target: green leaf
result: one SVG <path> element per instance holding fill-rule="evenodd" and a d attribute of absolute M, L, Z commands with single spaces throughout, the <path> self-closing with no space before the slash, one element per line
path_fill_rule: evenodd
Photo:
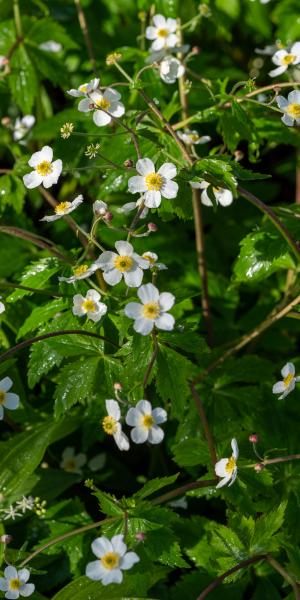
<path fill-rule="evenodd" d="M 53 258 L 43 258 L 38 261 L 30 264 L 26 269 L 20 280 L 20 283 L 25 286 L 39 289 L 43 289 L 50 278 L 58 272 L 60 268 L 59 262 Z M 30 295 L 34 293 L 26 290 L 18 289 L 7 297 L 7 302 L 15 302 L 25 296 Z"/>
<path fill-rule="evenodd" d="M 10 206 L 14 209 L 16 213 L 20 213 L 23 207 L 26 191 L 25 187 L 18 177 L 11 175 L 2 175 L 0 182 L 0 211 L 3 212 L 6 206 Z"/>
<path fill-rule="evenodd" d="M 180 466 L 193 466 L 201 464 L 208 464 L 210 460 L 207 444 L 205 441 L 195 437 L 190 437 L 189 439 L 183 440 L 178 443 L 172 446 L 172 450 L 174 454 L 174 459 L 176 463 Z"/>
<path fill-rule="evenodd" d="M 100 359 L 96 357 L 86 357 L 75 361 L 63 367 L 57 379 L 58 383 L 54 396 L 55 402 L 55 418 L 59 417 L 70 408 L 78 403 L 84 403 L 84 401 L 90 399 L 94 391 L 94 386 L 96 379 L 97 371 Z"/>
<path fill-rule="evenodd" d="M 196 174 L 199 175 L 200 174 L 202 178 L 215 186 L 230 189 L 236 196 L 236 187 L 237 183 L 232 171 L 232 167 L 230 163 L 221 159 L 213 158 L 203 158 L 205 159 L 198 160 L 196 164 Z"/>
<path fill-rule="evenodd" d="M 19 108 L 25 113 L 31 113 L 36 96 L 38 92 L 38 82 L 35 70 L 23 44 L 21 43 L 13 54 L 10 62 L 11 70 L 9 77 L 9 85 L 14 99 Z"/>
<path fill-rule="evenodd" d="M 123 521 L 124 515 L 124 509 L 120 505 L 118 501 L 115 496 L 97 489 L 96 491 L 93 491 L 93 495 L 98 499 L 100 506 L 101 510 L 105 515 L 112 516 L 120 516 Z"/>
<path fill-rule="evenodd" d="M 284 522 L 285 511 L 287 506 L 287 501 L 283 501 L 275 508 L 256 521 L 251 543 L 251 551 L 253 554 L 257 553 L 273 551 L 277 549 L 276 540 L 272 540 L 272 536 L 281 528 Z"/>
<path fill-rule="evenodd" d="M 175 482 L 179 475 L 177 474 L 171 476 L 153 479 L 147 482 L 138 492 L 134 494 L 134 497 L 138 499 L 142 499 L 147 497 L 157 491 L 165 487 L 170 485 Z"/>
<path fill-rule="evenodd" d="M 24 321 L 18 332 L 17 340 L 23 337 L 28 333 L 37 329 L 42 325 L 47 322 L 54 317 L 58 313 L 68 307 L 67 301 L 61 298 L 58 298 L 44 305 L 35 307 L 28 318 Z"/>
<path fill-rule="evenodd" d="M 43 375 L 45 375 L 52 370 L 55 366 L 59 366 L 63 360 L 63 356 L 54 349 L 50 347 L 47 343 L 42 342 L 38 342 L 32 346 L 30 350 L 30 354 L 28 370 L 28 384 L 31 389 L 39 382 Z"/>
<path fill-rule="evenodd" d="M 159 349 L 157 357 L 157 374 L 156 385 L 158 393 L 165 402 L 171 400 L 171 412 L 174 418 L 181 419 L 184 410 L 186 398 L 190 395 L 190 389 L 187 382 L 192 376 L 194 369 L 194 365 L 187 359 L 172 349 L 159 345 Z"/>

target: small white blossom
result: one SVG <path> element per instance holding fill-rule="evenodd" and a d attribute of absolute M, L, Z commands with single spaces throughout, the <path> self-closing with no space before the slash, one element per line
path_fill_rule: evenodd
<path fill-rule="evenodd" d="M 78 109 L 81 112 L 88 112 L 93 111 L 93 121 L 98 126 L 104 126 L 110 123 L 112 119 L 112 117 L 117 118 L 121 117 L 125 112 L 125 107 L 120 101 L 121 97 L 120 93 L 116 90 L 112 88 L 107 88 L 103 93 L 98 90 L 89 93 L 89 96 L 83 99 L 79 102 Z"/>
<path fill-rule="evenodd" d="M 89 83 L 85 83 L 81 85 L 80 85 L 78 89 L 72 89 L 67 91 L 68 94 L 74 97 L 78 97 L 85 96 L 94 91 L 98 88 L 100 82 L 99 78 L 94 78 Z"/>
<path fill-rule="evenodd" d="M 53 152 L 52 148 L 48 146 L 44 146 L 42 150 L 33 154 L 28 162 L 29 166 L 33 167 L 35 170 L 23 176 L 24 185 L 29 189 L 34 188 L 42 184 L 46 189 L 57 183 L 62 170 L 62 161 L 59 159 L 53 162 L 52 163 L 53 156 Z"/>
<path fill-rule="evenodd" d="M 107 311 L 107 307 L 104 303 L 100 302 L 100 293 L 93 289 L 89 289 L 85 298 L 80 294 L 76 294 L 73 298 L 73 306 L 72 311 L 74 315 L 80 317 L 85 315 L 94 322 L 99 322 L 103 315 L 105 315 Z"/>
<path fill-rule="evenodd" d="M 128 214 L 133 211 L 137 208 L 139 209 L 144 201 L 144 197 L 142 195 L 136 202 L 132 202 L 126 203 L 121 207 L 117 208 L 117 212 L 123 214 Z M 149 209 L 145 206 L 142 211 L 139 218 L 142 219 L 146 218 L 147 214 L 148 216 Z"/>
<path fill-rule="evenodd" d="M 224 458 L 218 461 L 215 465 L 215 472 L 218 477 L 222 478 L 220 482 L 217 484 L 216 488 L 220 488 L 228 484 L 231 486 L 234 482 L 237 476 L 237 467 L 236 463 L 239 455 L 238 447 L 236 439 L 233 438 L 231 442 L 232 452 L 232 456 L 229 458 Z"/>
<path fill-rule="evenodd" d="M 0 314 L 4 312 L 5 312 L 6 309 L 4 303 L 0 301 Z M 1 300 L 1 295 L 0 298 Z"/>
<path fill-rule="evenodd" d="M 156 253 L 147 251 L 143 253 L 142 258 L 143 258 L 149 261 L 149 263 L 150 269 L 165 270 L 168 268 L 165 264 L 158 262 L 158 256 Z"/>
<path fill-rule="evenodd" d="M 213 186 L 209 183 L 205 181 L 200 182 L 190 182 L 192 189 L 202 189 L 201 196 L 201 203 L 212 208 L 213 204 L 206 190 L 210 185 L 213 193 L 217 204 L 219 204 L 224 207 L 231 205 L 233 201 L 233 196 L 232 192 L 228 189 Z"/>
<path fill-rule="evenodd" d="M 132 441 L 138 445 L 147 441 L 152 444 L 158 444 L 164 439 L 164 432 L 158 425 L 165 422 L 167 419 L 167 414 L 165 410 L 159 407 L 152 410 L 152 406 L 150 402 L 146 400 L 140 400 L 135 407 L 129 409 L 126 416 L 126 423 L 133 428 L 130 433 Z"/>
<path fill-rule="evenodd" d="M 89 266 L 86 264 L 82 264 L 77 267 L 76 266 L 73 270 L 73 276 L 69 277 L 58 277 L 59 281 L 63 281 L 69 283 L 73 283 L 77 281 L 77 280 L 81 280 L 89 277 L 99 268 L 97 264 L 93 262 L 93 264 Z"/>
<path fill-rule="evenodd" d="M 26 597 L 30 596 L 34 592 L 35 588 L 34 584 L 30 583 L 27 583 L 30 576 L 30 571 L 25 568 L 18 570 L 12 566 L 7 566 L 4 570 L 4 577 L 0 579 L 0 590 L 5 592 L 5 598 L 12 600 L 16 600 L 19 596 Z"/>
<path fill-rule="evenodd" d="M 173 508 L 180 508 L 186 510 L 188 507 L 188 503 L 186 498 L 184 497 L 180 497 L 182 498 L 179 498 L 170 502 L 168 502 L 168 505 Z"/>
<path fill-rule="evenodd" d="M 12 387 L 13 383 L 9 377 L 6 377 L 0 381 L 0 420 L 2 420 L 4 416 L 4 408 L 11 410 L 16 410 L 19 406 L 20 400 L 18 394 L 7 392 Z"/>
<path fill-rule="evenodd" d="M 279 107 L 284 114 L 281 119 L 285 125 L 289 126 L 293 126 L 296 121 L 296 125 L 300 125 L 300 90 L 292 90 L 288 95 L 287 99 L 280 95 L 276 97 L 276 101 Z"/>
<path fill-rule="evenodd" d="M 16 507 L 20 510 L 21 510 L 23 514 L 28 510 L 30 511 L 34 509 L 35 505 L 35 500 L 33 497 L 29 496 L 29 497 L 24 496 L 23 495 L 22 500 L 16 502 Z"/>
<path fill-rule="evenodd" d="M 162 15 L 158 14 L 153 16 L 153 21 L 154 25 L 146 27 L 146 39 L 153 41 L 151 45 L 151 50 L 157 51 L 167 47 L 170 48 L 175 47 L 178 41 L 178 38 L 176 34 L 177 24 L 176 19 L 168 18 L 167 19 Z"/>
<path fill-rule="evenodd" d="M 82 475 L 82 468 L 85 464 L 87 459 L 86 455 L 83 453 L 75 454 L 75 449 L 72 447 L 66 447 L 62 454 L 62 459 L 60 463 L 60 467 L 67 472 L 78 474 Z"/>
<path fill-rule="evenodd" d="M 141 301 L 141 303 L 131 302 L 126 305 L 124 312 L 127 317 L 134 319 L 134 330 L 143 335 L 149 334 L 155 325 L 159 329 L 170 331 L 174 328 L 175 321 L 173 316 L 166 312 L 171 309 L 174 303 L 175 299 L 173 294 L 166 292 L 160 294 L 158 289 L 151 283 L 143 285 L 138 289 L 137 294 Z"/>
<path fill-rule="evenodd" d="M 160 62 L 159 68 L 160 76 L 163 81 L 168 84 L 174 84 L 178 78 L 183 76 L 185 69 L 184 65 L 176 58 L 172 56 L 168 56 Z"/>
<path fill-rule="evenodd" d="M 49 40 L 45 42 L 44 42 L 39 45 L 39 48 L 45 51 L 52 53 L 56 53 L 61 51 L 62 50 L 62 46 L 60 43 L 53 40 Z"/>
<path fill-rule="evenodd" d="M 97 260 L 96 262 L 98 266 L 103 272 L 103 277 L 107 284 L 114 286 L 119 283 L 123 276 L 125 282 L 128 287 L 139 287 L 143 278 L 143 270 L 149 268 L 149 261 L 144 259 L 134 252 L 133 246 L 129 243 L 125 241 L 117 241 L 115 244 L 118 254 L 114 252 L 108 251 L 103 252 Z"/>
<path fill-rule="evenodd" d="M 122 431 L 122 427 L 120 421 L 121 417 L 121 413 L 119 405 L 117 401 L 112 399 L 105 400 L 106 409 L 108 414 L 103 418 L 102 422 L 102 426 L 105 433 L 109 435 L 112 435 L 116 444 L 121 451 L 125 451 L 129 450 L 129 442 L 128 438 L 124 432 Z"/>
<path fill-rule="evenodd" d="M 287 362 L 289 363 L 285 364 L 281 371 L 281 374 L 284 380 L 276 382 L 273 386 L 272 391 L 275 394 L 281 394 L 278 399 L 280 400 L 286 397 L 289 393 L 293 391 L 297 382 L 300 382 L 300 376 L 295 376 L 295 367 L 293 363 Z"/>
<path fill-rule="evenodd" d="M 91 471 L 96 472 L 102 469 L 106 461 L 106 455 L 105 453 L 101 453 L 97 455 L 96 455 L 91 459 L 90 459 L 88 463 L 88 467 Z"/>
<path fill-rule="evenodd" d="M 17 511 L 17 508 L 12 505 L 10 505 L 8 509 L 1 509 L 1 511 L 4 515 L 3 519 L 6 520 L 10 519 L 15 520 L 16 517 L 20 517 L 23 515 Z"/>
<path fill-rule="evenodd" d="M 121 583 L 123 579 L 123 575 L 122 571 L 131 569 L 135 563 L 139 562 L 139 556 L 134 552 L 127 552 L 127 546 L 124 542 L 124 536 L 120 534 L 112 537 L 111 540 L 103 536 L 94 540 L 91 546 L 93 552 L 97 558 L 97 560 L 87 564 L 86 571 L 86 576 L 93 580 L 100 580 L 104 586 L 112 583 Z"/>
<path fill-rule="evenodd" d="M 294 43 L 289 52 L 285 49 L 281 49 L 275 52 L 272 58 L 272 62 L 276 65 L 278 65 L 277 68 L 269 72 L 270 77 L 275 77 L 280 75 L 286 71 L 290 65 L 296 65 L 300 63 L 300 42 Z"/>
<path fill-rule="evenodd" d="M 97 200 L 93 203 L 93 212 L 96 217 L 100 216 L 104 216 L 108 209 L 108 205 L 103 201 Z"/>
<path fill-rule="evenodd" d="M 156 174 L 154 163 L 148 158 L 139 159 L 136 164 L 136 169 L 139 174 L 140 175 L 131 177 L 128 182 L 128 189 L 130 193 L 144 193 L 144 198 L 145 206 L 149 208 L 157 208 L 161 203 L 161 197 L 171 199 L 177 197 L 178 188 L 178 184 L 172 180 L 177 174 L 176 166 L 172 163 L 164 163 Z"/>
<path fill-rule="evenodd" d="M 2 69 L 8 62 L 8 60 L 6 56 L 0 55 L 0 69 Z"/>
<path fill-rule="evenodd" d="M 56 205 L 54 209 L 55 214 L 53 215 L 46 216 L 39 220 L 49 222 L 57 220 L 70 213 L 74 211 L 83 201 L 83 196 L 79 195 L 72 202 L 64 201 L 66 202 L 61 202 Z"/>
<path fill-rule="evenodd" d="M 177 134 L 180 139 L 187 145 L 195 145 L 209 143 L 207 142 L 211 141 L 211 137 L 209 136 L 200 136 L 198 132 L 195 130 L 191 130 L 187 129 L 184 131 L 178 131 Z"/>
<path fill-rule="evenodd" d="M 13 138 L 16 142 L 17 141 L 21 140 L 28 132 L 33 126 L 35 122 L 35 117 L 32 115 L 25 115 L 24 117 L 20 119 L 19 116 L 16 120 L 14 125 L 13 134 Z"/>

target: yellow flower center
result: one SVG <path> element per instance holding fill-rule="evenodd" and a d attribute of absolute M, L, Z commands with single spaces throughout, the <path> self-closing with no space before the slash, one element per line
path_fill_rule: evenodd
<path fill-rule="evenodd" d="M 12 590 L 19 590 L 21 586 L 21 583 L 19 579 L 17 578 L 15 579 L 11 579 L 9 583 L 9 588 Z"/>
<path fill-rule="evenodd" d="M 299 119 L 300 117 L 300 104 L 298 103 L 293 103 L 289 105 L 288 106 L 287 111 L 289 115 L 295 118 L 295 119 Z"/>
<path fill-rule="evenodd" d="M 146 185 L 148 190 L 150 191 L 155 190 L 153 191 L 158 191 L 162 188 L 163 184 L 163 177 L 160 175 L 156 173 L 149 173 L 145 178 Z"/>
<path fill-rule="evenodd" d="M 282 62 L 287 65 L 291 64 L 295 60 L 296 56 L 291 54 L 287 54 L 284 58 L 283 56 Z"/>
<path fill-rule="evenodd" d="M 148 414 L 142 417 L 142 427 L 143 425 L 146 429 L 150 429 L 155 423 L 155 421 L 151 414 Z"/>
<path fill-rule="evenodd" d="M 107 99 L 103 97 L 95 101 L 95 105 L 100 109 L 108 110 L 110 106 L 110 101 Z"/>
<path fill-rule="evenodd" d="M 48 161 L 43 161 L 37 165 L 36 168 L 37 173 L 42 176 L 46 176 L 52 173 L 52 167 L 50 162 Z"/>
<path fill-rule="evenodd" d="M 144 303 L 142 312 L 143 316 L 150 319 L 154 319 L 158 317 L 160 313 L 160 307 L 158 302 L 150 302 L 145 304 Z"/>
<path fill-rule="evenodd" d="M 114 552 L 109 552 L 107 553 L 101 557 L 100 561 L 103 567 L 108 570 L 112 570 L 118 567 L 119 563 L 120 555 Z"/>
<path fill-rule="evenodd" d="M 108 435 L 112 435 L 116 433 L 117 429 L 117 422 L 115 418 L 111 416 L 107 415 L 102 421 L 102 425 L 103 429 Z"/>
<path fill-rule="evenodd" d="M 64 470 L 72 472 L 76 469 L 76 464 L 74 459 L 70 458 L 64 464 Z"/>
<path fill-rule="evenodd" d="M 229 458 L 226 466 L 225 469 L 228 474 L 232 474 L 233 471 L 236 466 L 236 462 L 233 456 L 230 458 Z"/>
<path fill-rule="evenodd" d="M 167 29 L 163 28 L 159 28 L 161 29 L 158 29 L 157 33 L 158 37 L 167 37 L 169 33 Z"/>
<path fill-rule="evenodd" d="M 77 277 L 85 273 L 88 269 L 88 265 L 84 264 L 79 266 L 74 269 L 74 275 Z"/>
<path fill-rule="evenodd" d="M 2 405 L 4 403 L 5 399 L 5 395 L 6 395 L 4 391 L 0 391 L 0 405 Z"/>
<path fill-rule="evenodd" d="M 55 206 L 54 210 L 56 214 L 61 214 L 65 213 L 66 210 L 70 207 L 71 203 L 69 202 L 61 202 Z"/>
<path fill-rule="evenodd" d="M 141 256 L 146 260 L 148 260 L 151 265 L 154 265 L 156 261 L 156 259 L 149 255 L 150 254 L 145 253 Z"/>
<path fill-rule="evenodd" d="M 86 93 L 88 88 L 87 84 L 82 84 L 84 85 L 79 86 L 79 91 L 84 92 L 82 93 Z"/>
<path fill-rule="evenodd" d="M 197 134 L 189 134 L 188 136 L 191 141 L 193 142 L 197 142 L 199 139 L 199 135 Z"/>
<path fill-rule="evenodd" d="M 87 312 L 95 312 L 96 308 L 95 303 L 93 300 L 87 299 L 82 303 L 82 308 Z"/>
<path fill-rule="evenodd" d="M 219 187 L 215 187 L 213 186 L 212 188 L 214 193 L 216 193 L 220 192 L 221 188 Z"/>
<path fill-rule="evenodd" d="M 290 373 L 284 378 L 283 382 L 286 388 L 287 387 L 288 387 L 291 382 L 293 379 L 293 375 Z"/>
<path fill-rule="evenodd" d="M 131 257 L 127 256 L 123 255 L 125 256 L 119 256 L 114 260 L 114 264 L 115 268 L 121 272 L 125 272 L 129 270 L 132 266 L 133 264 L 133 260 Z"/>

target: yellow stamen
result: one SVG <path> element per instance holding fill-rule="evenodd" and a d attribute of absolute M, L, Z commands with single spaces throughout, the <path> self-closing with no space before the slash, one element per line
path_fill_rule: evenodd
<path fill-rule="evenodd" d="M 145 253 L 141 256 L 146 260 L 148 260 L 151 265 L 155 264 L 156 260 L 156 259 L 149 255 L 150 254 Z"/>
<path fill-rule="evenodd" d="M 112 435 L 116 433 L 117 431 L 117 422 L 115 418 L 111 416 L 107 415 L 102 421 L 102 425 L 103 429 L 108 435 Z"/>
<path fill-rule="evenodd" d="M 50 162 L 48 161 L 43 161 L 37 165 L 36 168 L 37 173 L 42 176 L 46 176 L 52 173 L 52 167 Z"/>
<path fill-rule="evenodd" d="M 93 300 L 87 299 L 82 303 L 82 308 L 87 312 L 95 312 L 96 308 L 95 303 Z"/>
<path fill-rule="evenodd" d="M 298 103 L 293 103 L 287 106 L 287 113 L 291 116 L 296 119 L 300 119 L 300 104 Z"/>
<path fill-rule="evenodd" d="M 143 316 L 150 319 L 154 319 L 158 317 L 160 313 L 160 307 L 158 302 L 148 302 L 150 303 L 145 303 L 143 306 L 142 312 Z"/>
<path fill-rule="evenodd" d="M 192 142 L 197 142 L 199 139 L 199 135 L 197 134 L 189 134 L 188 136 Z"/>
<path fill-rule="evenodd" d="M 214 193 L 216 193 L 220 192 L 221 188 L 219 187 L 215 187 L 213 186 L 212 188 Z"/>
<path fill-rule="evenodd" d="M 294 62 L 294 61 L 296 57 L 296 56 L 291 54 L 287 54 L 284 58 L 283 56 L 282 62 L 287 65 L 288 65 Z"/>
<path fill-rule="evenodd" d="M 1 390 L 0 393 L 0 405 L 2 405 L 4 403 L 5 399 L 5 395 L 6 395 L 4 391 Z"/>
<path fill-rule="evenodd" d="M 148 190 L 150 191 L 155 190 L 153 191 L 158 191 L 162 188 L 163 184 L 163 177 L 157 173 L 153 172 L 154 173 L 149 173 L 145 178 L 146 185 Z"/>
<path fill-rule="evenodd" d="M 133 260 L 131 257 L 124 255 L 125 256 L 120 256 L 116 257 L 114 261 L 114 265 L 116 269 L 123 273 L 127 271 L 131 268 L 133 264 Z"/>
<path fill-rule="evenodd" d="M 158 37 L 167 37 L 169 33 L 169 31 L 168 30 L 164 28 L 159 28 L 161 29 L 158 29 L 157 33 Z"/>
<path fill-rule="evenodd" d="M 108 570 L 112 570 L 116 568 L 119 564 L 119 560 L 120 558 L 119 554 L 118 554 L 114 552 L 109 552 L 107 553 L 101 557 L 100 561 L 103 567 Z"/>
<path fill-rule="evenodd" d="M 111 104 L 109 100 L 103 97 L 95 101 L 95 104 L 97 108 L 107 110 L 109 109 L 110 105 Z"/>
<path fill-rule="evenodd" d="M 142 427 L 143 425 L 146 429 L 150 429 L 155 423 L 155 421 L 151 414 L 148 414 L 142 417 Z"/>
<path fill-rule="evenodd" d="M 293 379 L 294 376 L 290 373 L 284 378 L 283 382 L 286 388 L 287 387 L 288 387 Z"/>
<path fill-rule="evenodd" d="M 17 578 L 9 581 L 9 588 L 12 590 L 19 590 L 21 586 L 21 583 L 19 579 Z"/>
<path fill-rule="evenodd" d="M 65 213 L 66 210 L 70 207 L 71 203 L 69 202 L 61 202 L 55 206 L 54 210 L 56 214 L 61 214 Z"/>
<path fill-rule="evenodd" d="M 79 266 L 74 269 L 74 275 L 77 277 L 85 273 L 88 269 L 88 265 L 84 264 Z"/>
<path fill-rule="evenodd" d="M 233 456 L 230 459 L 229 457 L 227 464 L 225 468 L 226 472 L 231 475 L 234 470 L 236 466 L 236 462 Z"/>
<path fill-rule="evenodd" d="M 82 84 L 84 85 L 79 86 L 79 91 L 84 92 L 82 93 L 86 93 L 88 88 L 87 84 Z"/>

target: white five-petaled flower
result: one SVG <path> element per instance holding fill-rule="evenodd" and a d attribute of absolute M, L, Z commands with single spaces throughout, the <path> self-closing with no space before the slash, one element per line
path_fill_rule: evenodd
<path fill-rule="evenodd" d="M 73 283 L 78 280 L 84 279 L 89 277 L 99 268 L 97 264 L 93 262 L 93 264 L 89 266 L 86 264 L 82 264 L 77 267 L 74 268 L 73 271 L 74 274 L 70 277 L 58 277 L 59 281 L 63 281 L 69 283 Z"/>
<path fill-rule="evenodd" d="M 12 505 L 10 505 L 9 508 L 5 509 L 1 509 L 1 513 L 2 511 L 4 515 L 3 519 L 6 520 L 10 519 L 15 520 L 16 517 L 21 517 L 22 515 L 23 514 L 19 513 L 17 507 L 15 507 Z"/>
<path fill-rule="evenodd" d="M 131 177 L 128 182 L 128 188 L 130 193 L 144 193 L 144 202 L 146 207 L 151 208 L 157 208 L 161 203 L 161 197 L 169 199 L 173 199 L 177 196 L 178 188 L 178 184 L 172 180 L 176 176 L 177 172 L 176 166 L 172 163 L 164 163 L 156 174 L 154 163 L 148 158 L 138 159 L 136 165 L 136 169 L 139 174 L 138 176 Z"/>
<path fill-rule="evenodd" d="M 165 270 L 168 268 L 165 264 L 158 262 L 158 256 L 156 253 L 147 251 L 143 253 L 142 258 L 143 258 L 149 261 L 149 265 L 150 269 Z"/>
<path fill-rule="evenodd" d="M 158 444 L 164 439 L 164 432 L 158 425 L 165 422 L 167 419 L 167 414 L 165 410 L 159 407 L 154 409 L 149 401 L 145 400 L 140 400 L 135 407 L 129 409 L 126 416 L 126 423 L 133 428 L 130 433 L 132 441 L 137 444 L 143 443 L 147 441 L 152 444 Z"/>
<path fill-rule="evenodd" d="M 213 186 L 209 183 L 205 181 L 200 182 L 190 182 L 192 188 L 197 189 L 202 189 L 201 196 L 201 203 L 212 208 L 213 204 L 207 193 L 207 189 L 210 185 L 215 198 L 217 204 L 219 204 L 224 207 L 231 205 L 233 201 L 233 196 L 232 192 L 228 189 Z"/>
<path fill-rule="evenodd" d="M 82 468 L 85 464 L 87 459 L 86 455 L 84 453 L 80 453 L 76 455 L 74 447 L 66 447 L 62 454 L 62 459 L 60 463 L 60 467 L 64 470 L 71 473 L 82 474 Z"/>
<path fill-rule="evenodd" d="M 297 382 L 300 382 L 300 376 L 295 376 L 295 367 L 293 363 L 287 362 L 281 370 L 281 374 L 284 380 L 276 382 L 273 386 L 272 391 L 275 394 L 281 394 L 278 399 L 280 400 L 286 397 L 289 393 L 293 391 Z"/>
<path fill-rule="evenodd" d="M 74 97 L 78 97 L 85 96 L 90 93 L 94 91 L 98 88 L 100 82 L 99 78 L 93 78 L 89 83 L 85 83 L 81 85 L 80 85 L 78 89 L 72 89 L 67 91 L 68 94 Z"/>
<path fill-rule="evenodd" d="M 29 189 L 34 188 L 42 184 L 46 189 L 57 183 L 62 170 L 62 162 L 59 158 L 52 163 L 53 156 L 53 152 L 52 148 L 48 146 L 44 146 L 41 150 L 33 154 L 28 162 L 29 166 L 33 167 L 35 170 L 23 176 L 24 185 Z"/>
<path fill-rule="evenodd" d="M 21 140 L 33 126 L 35 122 L 35 117 L 32 115 L 25 115 L 24 117 L 20 119 L 19 116 L 16 120 L 14 126 L 13 134 L 13 138 L 16 142 L 17 141 Z"/>
<path fill-rule="evenodd" d="M 288 95 L 287 99 L 280 95 L 276 97 L 277 104 L 284 114 L 281 119 L 285 125 L 289 126 L 293 126 L 295 121 L 297 125 L 300 125 L 300 90 L 292 90 Z"/>
<path fill-rule="evenodd" d="M 158 14 L 153 16 L 153 26 L 148 26 L 146 29 L 146 39 L 153 41 L 151 45 L 151 49 L 157 51 L 167 47 L 170 48 L 175 47 L 178 41 L 176 33 L 177 24 L 176 19 L 168 18 L 167 19 L 162 15 Z"/>
<path fill-rule="evenodd" d="M 175 83 L 178 78 L 182 77 L 185 71 L 184 65 L 176 58 L 172 56 L 167 56 L 160 62 L 159 69 L 161 79 L 166 83 L 171 84 Z"/>
<path fill-rule="evenodd" d="M 125 241 L 116 241 L 115 246 L 118 253 L 107 251 L 103 252 L 97 260 L 96 262 L 98 266 L 103 272 L 103 277 L 107 284 L 114 286 L 119 283 L 123 276 L 125 282 L 128 287 L 139 287 L 143 278 L 143 269 L 149 269 L 149 262 L 135 253 L 132 245 Z"/>
<path fill-rule="evenodd" d="M 55 207 L 54 210 L 55 214 L 53 215 L 46 216 L 39 220 L 49 222 L 57 220 L 70 213 L 74 211 L 83 201 L 83 196 L 79 195 L 71 202 L 66 201 L 58 203 Z"/>
<path fill-rule="evenodd" d="M 122 430 L 122 427 L 120 422 L 121 414 L 120 408 L 118 402 L 112 399 L 109 399 L 105 401 L 107 413 L 109 413 L 102 419 L 102 426 L 105 433 L 112 435 L 119 450 L 125 451 L 129 450 L 129 441 L 126 435 Z"/>
<path fill-rule="evenodd" d="M 93 552 L 97 558 L 97 560 L 87 564 L 86 571 L 86 576 L 93 580 L 100 580 L 104 586 L 112 583 L 121 583 L 123 579 L 123 575 L 122 571 L 131 569 L 135 563 L 139 562 L 139 556 L 134 552 L 127 552 L 127 546 L 124 542 L 124 536 L 120 534 L 112 537 L 111 540 L 103 536 L 94 540 L 91 546 Z"/>
<path fill-rule="evenodd" d="M 125 112 L 125 106 L 120 102 L 121 96 L 117 90 L 108 87 L 103 93 L 99 90 L 93 91 L 85 98 L 80 101 L 78 105 L 78 110 L 81 112 L 88 112 L 93 111 L 93 121 L 98 126 L 104 126 L 110 123 L 112 119 L 112 117 L 117 118 L 121 117 Z"/>
<path fill-rule="evenodd" d="M 269 72 L 269 74 L 272 78 L 280 75 L 286 71 L 290 65 L 296 65 L 300 63 L 300 42 L 294 43 L 289 52 L 284 49 L 277 50 L 273 56 L 272 61 L 277 67 Z"/>
<path fill-rule="evenodd" d="M 232 452 L 232 456 L 229 458 L 224 458 L 218 461 L 215 465 L 215 472 L 218 477 L 222 478 L 216 487 L 220 488 L 228 484 L 231 486 L 234 482 L 237 476 L 237 466 L 236 464 L 239 454 L 237 442 L 234 437 L 231 442 Z"/>
<path fill-rule="evenodd" d="M 16 410 L 19 406 L 20 400 L 18 394 L 7 392 L 12 387 L 13 383 L 9 377 L 6 377 L 0 381 L 0 420 L 2 420 L 4 415 L 4 408 L 11 410 Z"/>
<path fill-rule="evenodd" d="M 200 136 L 198 132 L 195 130 L 191 130 L 187 129 L 184 131 L 178 131 L 177 134 L 180 139 L 187 145 L 193 145 L 204 144 L 212 140 L 210 136 Z"/>
<path fill-rule="evenodd" d="M 159 329 L 170 331 L 174 328 L 175 318 L 167 312 L 173 306 L 175 299 L 173 294 L 166 292 L 160 294 L 158 289 L 151 283 L 143 285 L 138 289 L 137 294 L 141 301 L 141 303 L 131 302 L 126 305 L 124 312 L 127 317 L 134 319 L 134 330 L 143 335 L 149 334 L 155 325 Z"/>
<path fill-rule="evenodd" d="M 4 312 L 6 310 L 5 307 L 4 303 L 0 301 L 0 314 Z M 1 300 L 1 295 L 0 298 Z"/>
<path fill-rule="evenodd" d="M 26 512 L 27 511 L 31 511 L 34 509 L 35 505 L 35 499 L 31 496 L 25 497 L 27 496 L 23 496 L 22 499 L 22 500 L 16 502 L 16 505 L 17 509 L 21 510 L 24 515 Z"/>
<path fill-rule="evenodd" d="M 4 570 L 4 577 L 0 578 L 0 590 L 5 592 L 5 598 L 12 600 L 19 598 L 19 596 L 26 597 L 30 596 L 34 592 L 35 588 L 34 584 L 27 582 L 30 576 L 30 572 L 28 569 L 24 568 L 18 571 L 15 567 L 11 566 L 7 566 Z"/>
<path fill-rule="evenodd" d="M 97 291 L 93 289 L 89 289 L 85 297 L 80 294 L 76 294 L 73 298 L 73 306 L 72 311 L 75 316 L 86 316 L 94 322 L 99 322 L 102 316 L 106 314 L 107 310 L 107 307 L 104 303 L 100 302 L 101 295 Z"/>

